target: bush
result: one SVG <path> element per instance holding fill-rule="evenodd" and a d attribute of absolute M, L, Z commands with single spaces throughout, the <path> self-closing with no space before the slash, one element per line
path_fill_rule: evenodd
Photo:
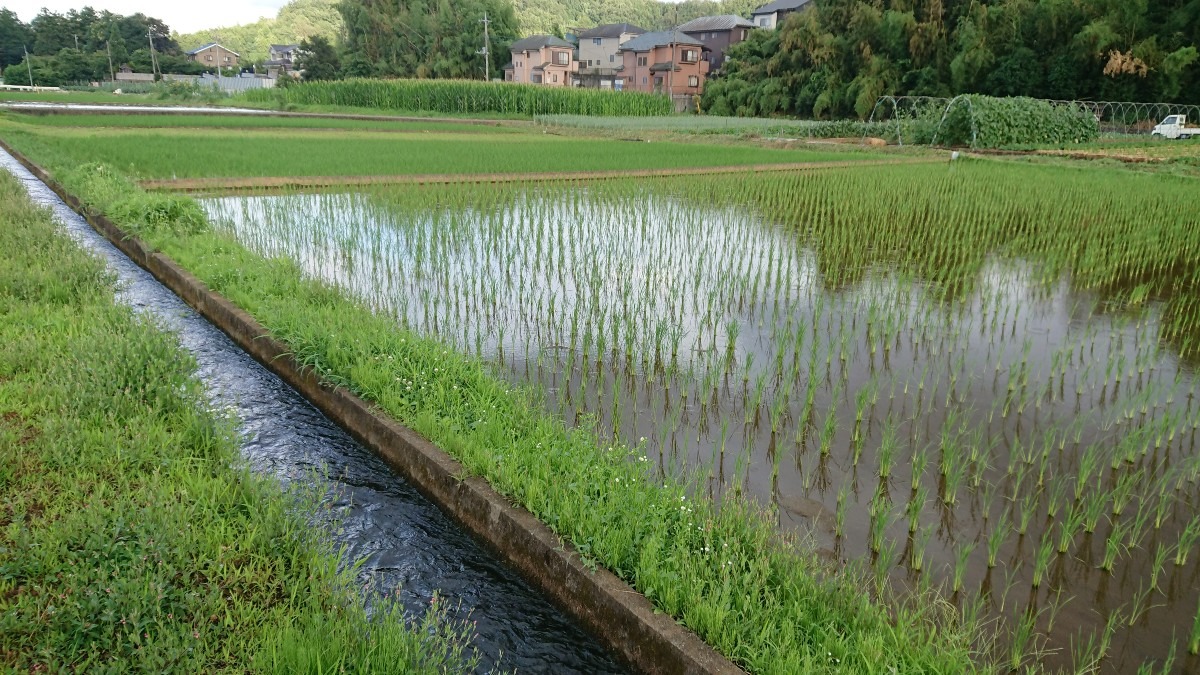
<path fill-rule="evenodd" d="M 630 116 L 655 116 L 672 114 L 674 109 L 670 99 L 663 95 L 635 92 L 617 92 L 566 87 L 552 87 L 524 84 L 483 82 L 464 80 L 388 80 L 352 79 L 333 82 L 307 82 L 279 89 L 251 90 L 242 95 L 251 102 L 274 104 L 279 107 L 290 105 L 327 105 L 409 111 L 423 111 L 456 114 L 491 113 L 531 116 L 541 114 L 564 114 Z"/>
<path fill-rule="evenodd" d="M 1076 144 L 1095 140 L 1099 133 L 1099 125 L 1094 115 L 1079 104 L 1060 104 L 1024 97 L 991 97 L 979 95 L 967 95 L 950 102 L 948 111 L 936 134 L 936 141 L 943 144 L 990 148 L 1036 145 Z"/>

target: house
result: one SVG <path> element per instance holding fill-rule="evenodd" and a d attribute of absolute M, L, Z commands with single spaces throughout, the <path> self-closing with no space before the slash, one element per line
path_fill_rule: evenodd
<path fill-rule="evenodd" d="M 639 91 L 667 93 L 675 96 L 686 95 L 699 95 L 703 90 L 704 82 L 709 72 L 709 63 L 704 54 L 705 48 L 701 41 L 678 30 L 646 33 L 627 41 L 619 49 L 623 61 L 619 88 Z"/>
<path fill-rule="evenodd" d="M 190 61 L 198 62 L 207 67 L 218 68 L 237 68 L 239 61 L 240 55 L 216 43 L 210 43 L 186 53 Z"/>
<path fill-rule="evenodd" d="M 724 64 L 726 51 L 733 45 L 745 40 L 755 25 L 737 14 L 699 17 L 678 27 L 677 30 L 699 40 L 709 51 L 708 56 L 710 71 L 714 73 Z"/>
<path fill-rule="evenodd" d="M 619 46 L 632 38 L 646 33 L 646 29 L 627 23 L 602 25 L 578 32 L 579 46 L 578 50 L 579 78 L 582 86 L 588 87 L 613 88 L 616 77 L 623 67 L 623 60 L 618 51 Z"/>
<path fill-rule="evenodd" d="M 574 55 L 574 46 L 558 37 L 547 35 L 536 35 L 513 42 L 510 48 L 512 60 L 504 69 L 506 81 L 554 86 L 569 86 L 574 84 L 579 65 Z"/>
<path fill-rule="evenodd" d="M 768 4 L 758 8 L 751 15 L 751 19 L 757 27 L 771 30 L 779 27 L 787 15 L 808 9 L 812 6 L 812 0 L 776 0 Z"/>
<path fill-rule="evenodd" d="M 281 74 L 290 74 L 295 72 L 295 61 L 299 54 L 299 44 L 293 44 L 280 45 L 271 44 L 268 51 L 268 59 L 264 62 L 269 76 L 275 77 Z"/>

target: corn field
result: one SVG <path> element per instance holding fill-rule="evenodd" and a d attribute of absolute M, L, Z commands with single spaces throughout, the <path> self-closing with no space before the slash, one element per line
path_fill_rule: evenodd
<path fill-rule="evenodd" d="M 618 92 L 570 87 L 554 87 L 525 84 L 485 82 L 462 80 L 386 80 L 352 79 L 343 81 L 306 83 L 268 90 L 249 91 L 243 95 L 247 100 L 260 103 L 342 106 L 402 111 L 421 111 L 454 114 L 488 113 L 529 116 L 551 114 L 622 116 L 662 116 L 674 113 L 673 104 L 667 96 L 640 92 Z"/>

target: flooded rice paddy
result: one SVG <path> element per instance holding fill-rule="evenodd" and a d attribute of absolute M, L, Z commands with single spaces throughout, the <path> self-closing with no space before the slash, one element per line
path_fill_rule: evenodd
<path fill-rule="evenodd" d="M 813 537 L 814 545 L 897 584 L 935 591 L 961 607 L 1001 619 L 1000 656 L 1036 652 L 1047 668 L 1129 673 L 1147 662 L 1178 672 L 1197 672 L 1200 662 L 1187 651 L 1200 623 L 1200 455 L 1197 450 L 1195 255 L 1176 246 L 1198 246 L 1200 228 L 1166 192 L 1126 213 L 1068 183 L 1010 206 L 987 204 L 982 178 L 1001 192 L 1012 175 L 931 176 L 935 190 L 896 202 L 884 194 L 838 197 L 861 180 L 846 172 L 829 179 L 714 180 L 642 185 L 383 190 L 361 193 L 215 197 L 202 201 L 214 223 L 260 254 L 290 258 L 309 276 L 330 282 L 405 327 L 441 339 L 494 364 L 498 375 L 544 390 L 546 405 L 569 421 L 645 448 L 659 474 L 688 475 L 713 498 L 745 493 L 776 512 L 780 528 Z M 1139 222 L 1147 212 L 1161 221 L 1150 242 Z"/>

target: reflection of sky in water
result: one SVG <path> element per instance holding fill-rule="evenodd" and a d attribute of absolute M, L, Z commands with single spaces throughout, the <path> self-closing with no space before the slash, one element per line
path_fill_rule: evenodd
<path fill-rule="evenodd" d="M 1047 517 L 1051 502 L 1062 502 L 1087 452 L 1102 457 L 1086 491 L 1104 495 L 1121 475 L 1138 473 L 1137 501 L 1116 523 L 1196 464 L 1194 380 L 1158 342 L 1158 306 L 1112 312 L 1095 294 L 1073 292 L 1065 281 L 1044 286 L 1034 262 L 991 258 L 963 296 L 950 300 L 899 270 L 871 269 L 853 286 L 826 289 L 819 270 L 839 264 L 819 259 L 792 234 L 737 209 L 712 209 L 646 192 L 603 199 L 584 191 L 546 191 L 528 191 L 501 205 L 429 210 L 388 207 L 386 197 L 342 194 L 210 199 L 204 206 L 240 240 L 261 253 L 295 259 L 307 274 L 333 283 L 404 324 L 502 364 L 501 375 L 545 388 L 551 408 L 570 421 L 588 413 L 624 439 L 648 438 L 661 470 L 712 468 L 706 487 L 715 494 L 737 483 L 778 509 L 781 528 L 805 530 L 849 560 L 869 556 L 869 502 L 883 494 L 896 520 L 885 530 L 902 562 L 914 554 L 906 523 L 914 462 L 928 461 L 918 480 L 926 501 L 917 511 L 927 564 L 941 580 L 950 578 L 957 553 L 972 545 L 964 588 L 1013 586 L 1004 615 L 1018 594 L 1045 605 L 1051 584 L 1031 590 L 1033 552 L 1067 512 Z M 1197 501 L 1196 482 L 1184 480 L 1168 517 L 1151 544 L 1130 546 L 1113 575 L 1065 561 L 1101 559 L 1112 526 L 1105 518 L 1093 537 L 1076 537 L 1071 557 L 1056 558 L 1057 589 L 1077 598 L 1064 610 L 1050 642 L 1069 661 L 1068 636 L 1077 629 L 1101 626 L 1104 612 L 1134 601 L 1155 543 L 1177 541 Z M 1163 570 L 1165 593 L 1144 616 L 1185 633 L 1195 610 L 1197 563 Z M 1154 631 L 1136 624 L 1119 635 L 1124 667 L 1166 653 L 1171 631 Z M 1025 536 L 1005 536 L 994 571 L 986 565 L 989 533 L 1028 520 Z M 891 433 L 898 441 L 888 480 L 879 479 L 881 439 Z M 846 492 L 845 538 L 833 537 L 838 492 Z"/>

